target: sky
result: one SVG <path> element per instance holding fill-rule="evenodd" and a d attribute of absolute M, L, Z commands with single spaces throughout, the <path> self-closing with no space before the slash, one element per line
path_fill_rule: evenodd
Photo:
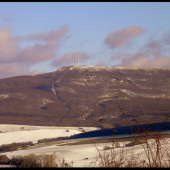
<path fill-rule="evenodd" d="M 56 71 L 60 67 L 72 65 L 76 65 L 79 59 L 79 65 L 88 65 L 88 60 L 90 66 L 127 67 L 141 67 L 164 68 L 170 69 L 170 24 L 169 20 L 170 14 L 170 2 L 0 2 L 0 78 L 4 78 L 23 75 L 32 75 Z"/>

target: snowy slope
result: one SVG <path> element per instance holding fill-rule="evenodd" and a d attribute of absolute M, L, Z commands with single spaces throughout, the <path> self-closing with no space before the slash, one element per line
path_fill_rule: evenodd
<path fill-rule="evenodd" d="M 12 132 L 0 133 L 0 145 L 3 144 L 9 144 L 15 142 L 23 142 L 31 141 L 36 144 L 37 140 L 47 138 L 54 138 L 59 137 L 72 136 L 70 135 L 81 133 L 80 131 L 76 130 L 69 130 L 69 132 L 66 132 L 66 129 L 40 129 L 40 130 L 22 131 L 16 131 Z"/>
<path fill-rule="evenodd" d="M 9 144 L 15 142 L 26 142 L 31 141 L 35 143 L 40 139 L 49 138 L 63 137 L 70 136 L 76 134 L 81 133 L 82 128 L 77 127 L 65 127 L 47 126 L 37 126 L 19 125 L 15 125 L 1 124 L 0 127 L 0 131 L 6 133 L 0 133 L 0 145 L 5 144 Z M 99 129 L 100 128 L 92 127 L 83 127 L 84 130 L 86 131 L 90 131 Z M 68 131 L 68 132 L 66 131 L 67 129 Z"/>

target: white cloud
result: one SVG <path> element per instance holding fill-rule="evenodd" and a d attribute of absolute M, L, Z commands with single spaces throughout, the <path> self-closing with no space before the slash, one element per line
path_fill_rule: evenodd
<path fill-rule="evenodd" d="M 14 36 L 11 30 L 7 28 L 4 28 L 0 30 L 0 77 L 2 77 L 7 76 L 5 77 L 20 75 L 24 73 L 25 74 L 33 74 L 33 72 L 29 71 L 31 66 L 34 64 L 51 59 L 55 57 L 55 50 L 59 45 L 60 40 L 64 38 L 69 38 L 65 36 L 67 34 L 69 30 L 69 26 L 65 24 L 65 26 L 58 30 L 53 30 L 49 32 L 45 33 L 35 34 L 31 34 L 25 37 L 20 36 L 14 37 Z M 21 48 L 21 43 L 26 40 L 29 41 L 35 40 L 37 43 L 31 46 L 26 46 L 25 48 Z M 44 44 L 40 43 L 38 43 L 42 41 L 44 42 Z"/>

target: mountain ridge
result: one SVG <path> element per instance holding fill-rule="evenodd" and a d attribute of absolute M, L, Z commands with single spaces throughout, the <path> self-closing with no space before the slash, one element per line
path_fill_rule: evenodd
<path fill-rule="evenodd" d="M 101 126 L 105 128 L 110 128 L 126 126 L 127 123 L 118 106 L 118 102 L 123 109 L 131 124 L 135 124 L 134 118 L 140 124 L 163 121 L 170 113 L 170 108 L 169 104 L 170 100 L 170 70 L 168 69 L 137 67 L 103 67 L 81 66 L 75 66 L 67 66 L 57 69 L 57 71 L 34 75 L 19 76 L 0 79 L 0 123 L 53 126 Z"/>

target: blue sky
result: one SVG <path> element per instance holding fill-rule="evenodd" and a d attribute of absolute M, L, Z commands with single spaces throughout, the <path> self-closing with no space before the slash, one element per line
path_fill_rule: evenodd
<path fill-rule="evenodd" d="M 78 2 L 62 2 L 21 2 L 0 2 L 0 78 L 22 75 L 29 75 L 55 71 L 58 68 L 67 65 L 77 64 L 78 59 L 81 65 L 87 65 L 89 59 L 89 64 L 93 66 L 135 67 L 141 66 L 146 67 L 166 68 L 170 69 L 170 24 L 169 20 L 170 14 L 170 2 L 161 2 L 155 3 L 149 2 L 105 2 Z"/>

